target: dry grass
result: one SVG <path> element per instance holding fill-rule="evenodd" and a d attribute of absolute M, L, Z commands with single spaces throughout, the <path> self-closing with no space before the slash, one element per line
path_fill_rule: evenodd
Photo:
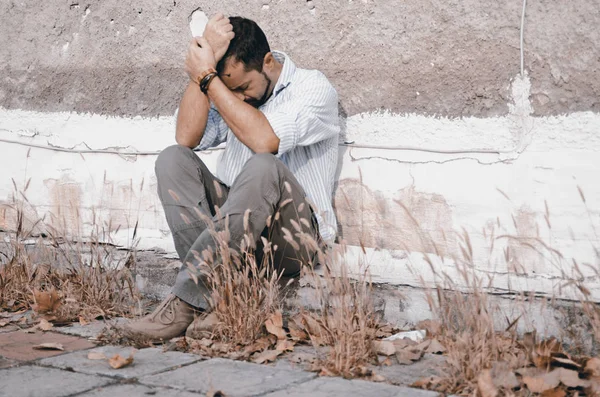
<path fill-rule="evenodd" d="M 8 208 L 15 216 L 15 230 L 6 232 L 8 239 L 0 267 L 0 309 L 13 311 L 31 308 L 55 322 L 88 321 L 94 318 L 128 315 L 136 307 L 139 297 L 131 272 L 135 264 L 134 251 L 119 251 L 115 246 L 101 242 L 100 237 L 105 235 L 105 225 L 95 221 L 91 237 L 85 240 L 74 241 L 40 220 L 28 220 L 25 215 L 26 197 L 21 193 L 22 199 L 14 199 Z"/>
<path fill-rule="evenodd" d="M 309 327 L 309 332 L 313 344 L 328 346 L 328 355 L 318 363 L 322 370 L 322 374 L 343 376 L 347 378 L 360 377 L 372 374 L 366 367 L 378 360 L 373 345 L 379 325 L 379 319 L 374 309 L 370 279 L 368 269 L 364 268 L 358 278 L 353 279 L 349 276 L 342 249 L 337 252 L 332 251 L 323 258 L 324 262 L 322 276 L 309 269 L 306 277 L 313 286 L 318 302 L 318 310 L 314 312 L 305 312 L 304 316 L 319 327 Z"/>

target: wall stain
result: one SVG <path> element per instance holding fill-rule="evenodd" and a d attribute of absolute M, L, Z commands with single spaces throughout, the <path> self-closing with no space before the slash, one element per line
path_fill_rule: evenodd
<path fill-rule="evenodd" d="M 400 190 L 392 197 L 377 191 L 373 191 L 356 179 L 345 179 L 339 181 L 334 200 L 334 204 L 340 227 L 340 236 L 349 244 L 375 248 L 428 253 L 446 256 L 458 254 L 456 236 L 452 224 L 452 211 L 444 197 L 438 194 L 419 192 L 412 185 Z"/>
<path fill-rule="evenodd" d="M 48 190 L 48 195 L 50 199 L 51 208 L 50 215 L 45 221 L 60 232 L 69 235 L 77 235 L 81 229 L 81 216 L 80 212 L 83 208 L 81 203 L 82 191 L 80 184 L 76 182 L 64 174 L 60 179 L 45 179 L 44 184 Z"/>

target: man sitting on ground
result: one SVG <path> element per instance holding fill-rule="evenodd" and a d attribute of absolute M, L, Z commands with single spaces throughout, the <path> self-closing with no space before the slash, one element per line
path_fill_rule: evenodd
<path fill-rule="evenodd" d="M 272 245 L 278 247 L 273 256 L 273 266 L 287 277 L 297 276 L 303 264 L 309 263 L 315 257 L 315 249 L 301 244 L 290 244 L 285 232 L 294 234 L 297 225 L 316 240 L 330 244 L 334 241 L 337 225 L 331 202 L 338 156 L 338 100 L 336 91 L 320 71 L 299 69 L 286 54 L 271 50 L 263 32 L 255 22 L 245 18 L 217 15 L 210 20 L 202 37 L 195 37 L 189 45 L 185 65 L 190 81 L 181 101 L 177 116 L 176 144 L 162 151 L 156 162 L 158 191 L 182 266 L 171 295 L 151 314 L 124 327 L 129 333 L 157 340 L 165 340 L 202 329 L 202 316 L 195 315 L 210 310 L 206 297 L 210 294 L 203 277 L 189 272 L 189 266 L 200 266 L 199 260 L 205 250 L 217 250 L 211 230 L 223 230 L 226 216 L 230 238 L 228 245 L 239 252 L 244 233 L 252 236 L 257 263 L 262 260 L 263 237 L 267 237 Z M 216 176 L 212 174 L 192 149 L 204 150 L 223 143 L 227 144 L 218 164 Z"/>

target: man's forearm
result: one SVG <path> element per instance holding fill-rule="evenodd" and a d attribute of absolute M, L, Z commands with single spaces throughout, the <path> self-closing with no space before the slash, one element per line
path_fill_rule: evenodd
<path fill-rule="evenodd" d="M 208 115 L 210 104 L 207 96 L 202 93 L 198 85 L 190 81 L 182 98 L 177 116 L 176 133 L 176 142 L 181 145 L 194 148 L 200 143 L 207 124 Z"/>
<path fill-rule="evenodd" d="M 262 112 L 250 105 L 246 103 L 229 90 L 225 84 L 218 78 L 214 78 L 209 87 L 208 94 L 223 119 L 237 138 L 244 144 L 256 153 L 277 153 L 279 145 L 279 139 L 273 130 L 268 120 Z"/>

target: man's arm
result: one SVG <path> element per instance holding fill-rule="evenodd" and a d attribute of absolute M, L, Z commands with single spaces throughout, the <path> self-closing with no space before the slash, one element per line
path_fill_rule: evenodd
<path fill-rule="evenodd" d="M 190 77 L 191 80 L 187 87 L 181 100 L 177 116 L 176 133 L 176 142 L 181 145 L 193 148 L 198 146 L 204 134 L 207 124 L 210 106 L 210 102 L 208 98 L 200 89 L 196 80 L 197 70 L 194 69 L 198 61 L 198 43 L 196 39 L 193 39 L 189 46 L 185 64 L 186 71 Z M 212 49 L 214 49 L 214 57 L 217 62 L 223 57 L 234 35 L 230 21 L 221 14 L 217 14 L 207 24 L 204 34 Z"/>
<path fill-rule="evenodd" d="M 176 142 L 180 145 L 186 146 L 194 149 L 200 142 L 204 133 L 207 123 L 210 104 L 207 96 L 201 92 L 197 84 L 190 81 L 181 100 L 177 117 L 176 132 Z"/>
<path fill-rule="evenodd" d="M 248 104 L 231 92 L 225 84 L 216 76 L 209 86 L 208 94 L 223 119 L 237 138 L 255 153 L 271 153 L 276 154 L 279 147 L 279 139 L 264 114 L 259 110 Z"/>

